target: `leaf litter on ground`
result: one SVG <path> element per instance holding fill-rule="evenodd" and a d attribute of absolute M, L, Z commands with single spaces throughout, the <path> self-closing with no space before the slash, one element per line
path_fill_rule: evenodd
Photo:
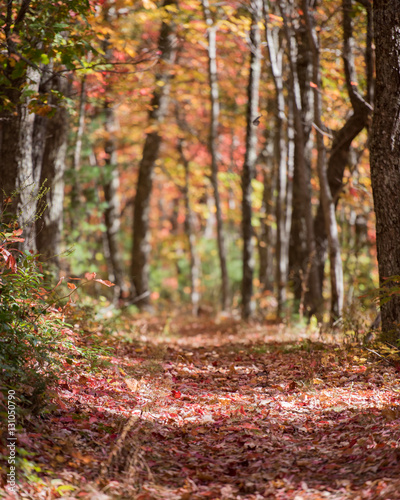
<path fill-rule="evenodd" d="M 141 316 L 132 320 L 135 334 L 121 331 L 106 339 L 113 351 L 99 371 L 91 371 L 78 360 L 65 367 L 66 373 L 55 392 L 52 410 L 38 417 L 28 416 L 18 434 L 21 472 L 17 495 L 3 498 L 134 499 L 308 499 L 400 499 L 400 375 L 396 364 L 384 362 L 360 345 L 346 345 L 309 339 L 306 331 L 294 333 L 281 325 L 251 325 L 229 320 L 220 322 L 207 319 L 168 319 L 156 318 Z"/>

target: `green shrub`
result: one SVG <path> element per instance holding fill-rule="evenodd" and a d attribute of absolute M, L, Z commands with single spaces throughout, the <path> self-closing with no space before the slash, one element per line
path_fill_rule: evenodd
<path fill-rule="evenodd" d="M 56 355 L 57 345 L 60 340 L 60 319 L 48 314 L 48 305 L 45 300 L 47 293 L 42 287 L 43 277 L 39 264 L 33 256 L 21 254 L 16 250 L 9 249 L 9 245 L 22 240 L 20 237 L 21 229 L 12 233 L 0 232 L 0 384 L 3 390 L 12 389 L 16 390 L 21 398 L 21 403 L 34 407 L 40 406 L 41 400 L 47 387 L 57 376 L 59 361 Z M 19 254 L 18 258 L 14 257 Z"/>

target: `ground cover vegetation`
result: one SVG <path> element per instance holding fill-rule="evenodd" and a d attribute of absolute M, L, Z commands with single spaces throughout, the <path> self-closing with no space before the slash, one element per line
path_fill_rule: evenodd
<path fill-rule="evenodd" d="M 0 5 L 0 433 L 1 498 L 139 499 L 262 498 L 303 499 L 400 498 L 400 405 L 400 311 L 399 146 L 400 0 L 259 0 L 239 1 L 181 0 L 5 0 Z"/>

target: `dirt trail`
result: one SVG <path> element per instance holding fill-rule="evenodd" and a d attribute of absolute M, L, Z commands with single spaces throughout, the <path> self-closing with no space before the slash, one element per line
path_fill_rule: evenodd
<path fill-rule="evenodd" d="M 22 440 L 25 447 L 36 453 L 34 460 L 41 463 L 42 476 L 46 468 L 52 470 L 33 498 L 57 498 L 49 481 L 55 477 L 72 489 L 62 497 L 100 499 L 112 498 L 153 499 L 305 499 L 400 499 L 400 383 L 398 370 L 387 362 L 366 356 L 367 352 L 356 346 L 346 348 L 305 339 L 295 340 L 282 328 L 226 322 L 218 324 L 209 320 L 161 322 L 157 320 L 139 320 L 136 326 L 137 335 L 132 343 L 121 343 L 108 368 L 97 374 L 84 374 L 71 370 L 68 382 L 60 387 L 59 408 L 35 432 L 41 436 L 35 441 L 27 432 Z M 34 486 L 30 485 L 24 489 L 31 494 Z"/>

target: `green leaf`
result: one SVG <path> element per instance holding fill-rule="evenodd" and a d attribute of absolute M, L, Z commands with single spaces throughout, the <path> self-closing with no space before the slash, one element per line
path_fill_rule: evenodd
<path fill-rule="evenodd" d="M 47 54 L 43 54 L 43 52 L 40 57 L 42 63 L 46 65 L 50 63 L 49 58 Z"/>

